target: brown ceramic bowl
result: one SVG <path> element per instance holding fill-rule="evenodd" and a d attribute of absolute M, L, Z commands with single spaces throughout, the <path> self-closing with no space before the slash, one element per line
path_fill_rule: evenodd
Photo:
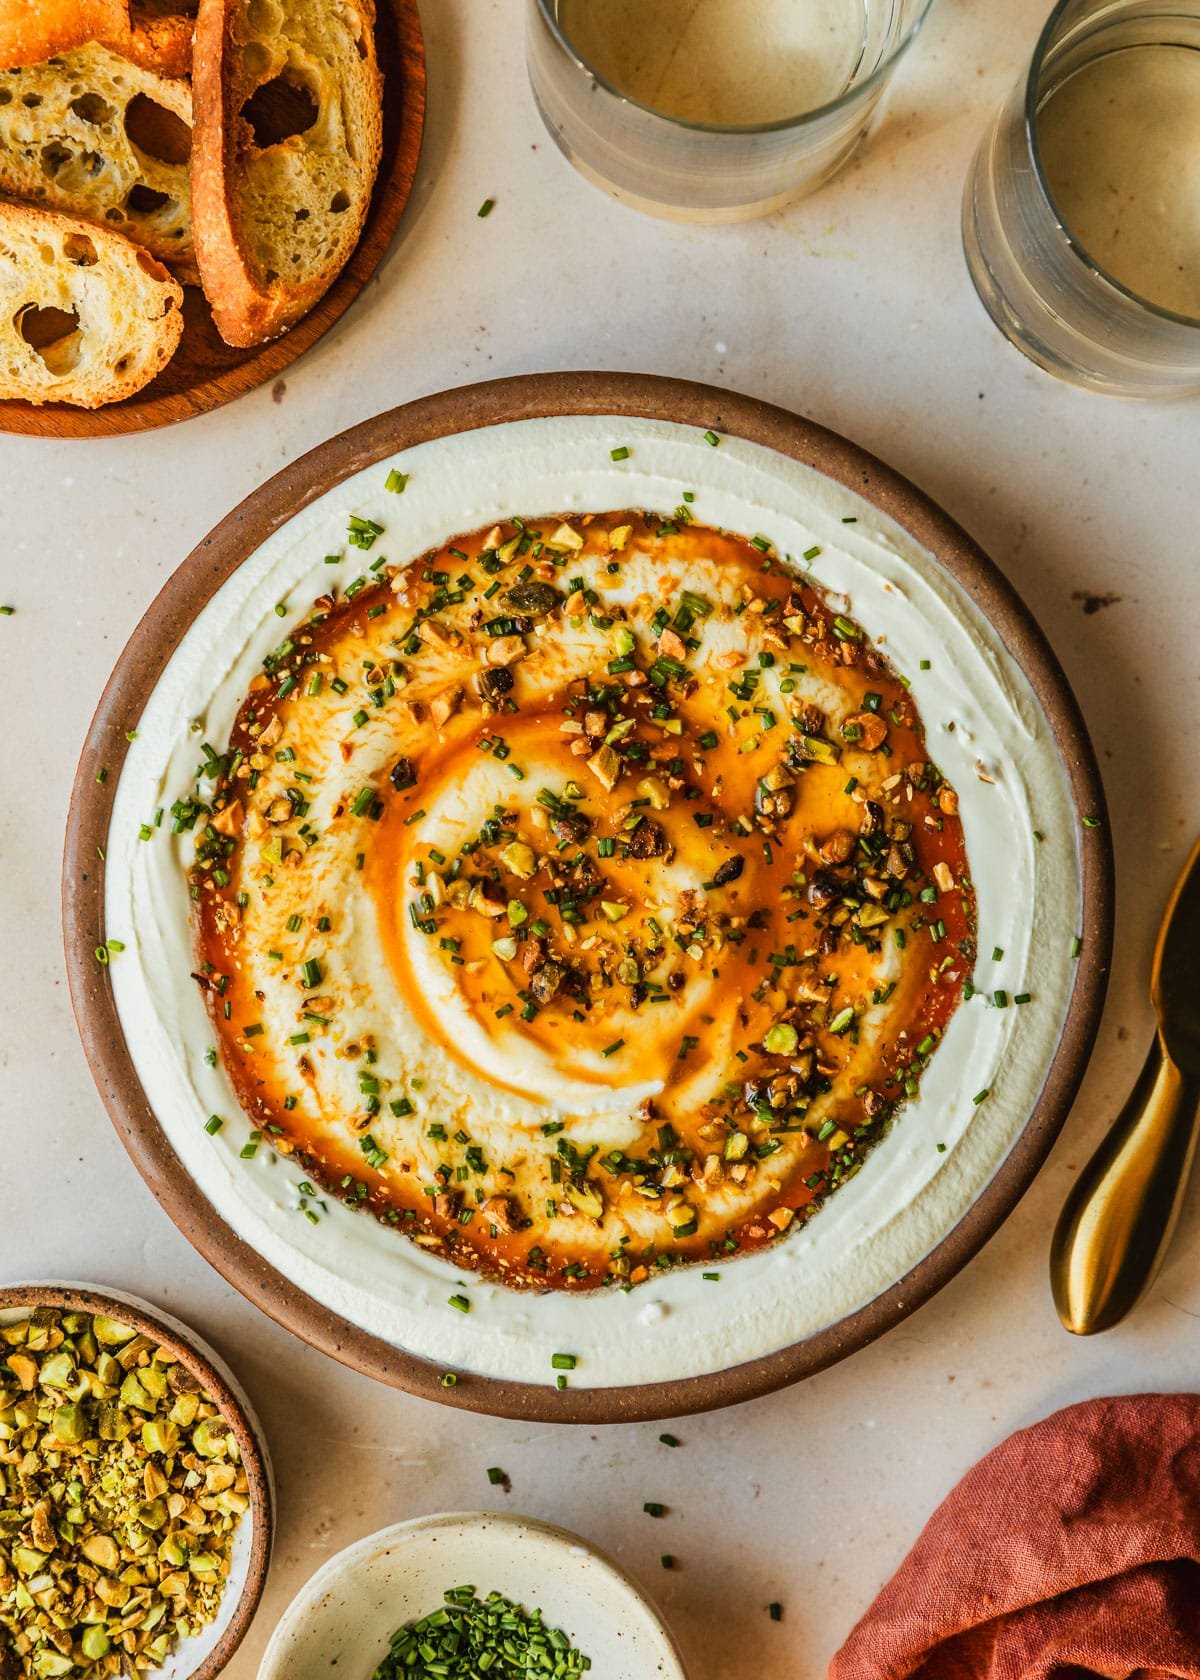
<path fill-rule="evenodd" d="M 442 1385 L 443 1368 L 359 1327 L 313 1298 L 245 1242 L 198 1189 L 151 1110 L 126 1043 L 107 970 L 93 956 L 104 935 L 105 844 L 126 746 L 125 732 L 137 721 L 178 641 L 223 582 L 293 515 L 356 472 L 417 445 L 517 420 L 599 415 L 674 423 L 762 446 L 862 498 L 901 527 L 983 616 L 1034 692 L 1074 813 L 1104 817 L 1103 791 L 1083 721 L 1058 664 L 1031 615 L 996 568 L 959 527 L 908 481 L 854 445 L 803 418 L 746 397 L 681 381 L 635 375 L 582 373 L 522 377 L 459 389 L 410 403 L 350 430 L 286 468 L 227 517 L 178 569 L 136 630 L 102 698 L 80 760 L 66 838 L 63 896 L 67 964 L 77 1020 L 99 1089 L 120 1136 L 149 1185 L 184 1233 L 223 1275 L 278 1322 L 335 1357 L 382 1381 L 442 1402 L 498 1415 L 570 1422 L 615 1422 L 676 1415 L 742 1401 L 806 1377 L 866 1345 L 919 1306 L 968 1262 L 1007 1217 L 1047 1156 L 1080 1082 L 1100 1016 L 1111 946 L 1113 860 L 1104 821 L 1078 829 L 1083 938 L 1057 1047 L 1046 1059 L 1044 1084 L 1001 1163 L 964 1213 L 927 1254 L 862 1307 L 793 1344 L 713 1373 L 614 1387 L 569 1387 L 464 1374 L 453 1388 Z"/>
<path fill-rule="evenodd" d="M 213 1398 L 238 1445 L 248 1479 L 250 1506 L 237 1531 L 248 1529 L 247 1539 L 239 1544 L 216 1622 L 208 1630 L 178 1646 L 164 1669 L 151 1671 L 174 1680 L 212 1680 L 226 1668 L 250 1626 L 264 1589 L 272 1548 L 274 1521 L 274 1496 L 272 1474 L 263 1432 L 246 1396 L 217 1354 L 192 1331 L 171 1316 L 136 1297 L 73 1283 L 28 1283 L 0 1287 L 0 1321 L 14 1320 L 41 1307 L 112 1317 L 169 1349 Z"/>

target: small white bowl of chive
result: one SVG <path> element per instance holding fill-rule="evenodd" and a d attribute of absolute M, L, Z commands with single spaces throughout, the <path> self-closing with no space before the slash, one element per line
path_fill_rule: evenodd
<path fill-rule="evenodd" d="M 531 1676 L 568 1680 L 590 1672 L 597 1680 L 687 1680 L 677 1647 L 647 1596 L 612 1561 L 575 1535 L 537 1520 L 482 1513 L 432 1515 L 391 1526 L 350 1546 L 322 1566 L 295 1597 L 271 1636 L 257 1680 L 354 1680 L 462 1680 L 481 1673 L 492 1680 Z"/>

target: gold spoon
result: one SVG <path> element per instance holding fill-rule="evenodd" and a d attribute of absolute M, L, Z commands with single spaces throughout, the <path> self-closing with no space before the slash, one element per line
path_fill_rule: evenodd
<path fill-rule="evenodd" d="M 1156 1277 L 1167 1252 L 1187 1188 L 1196 1149 L 1200 1116 L 1200 845 L 1198 841 L 1170 898 L 1158 936 L 1151 974 L 1151 997 L 1159 1023 L 1148 1058 L 1130 1097 L 1068 1197 L 1052 1240 L 1050 1270 L 1055 1303 L 1064 1328 L 1082 1336 L 1108 1329 L 1125 1316 Z"/>

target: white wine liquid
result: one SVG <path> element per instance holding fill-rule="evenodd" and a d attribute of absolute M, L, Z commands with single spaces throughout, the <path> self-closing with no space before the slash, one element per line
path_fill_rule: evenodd
<path fill-rule="evenodd" d="M 562 31 L 578 55 L 602 80 L 638 102 L 677 119 L 723 126 L 745 126 L 792 118 L 836 98 L 849 84 L 861 59 L 866 29 L 865 0 L 557 0 L 556 11 Z"/>
<path fill-rule="evenodd" d="M 1169 45 L 1147 45 L 1115 51 L 1076 72 L 1052 93 L 1038 114 L 1037 133 L 1047 184 L 1065 226 L 1087 253 L 1107 274 L 1143 299 L 1181 314 L 1200 318 L 1200 51 Z"/>

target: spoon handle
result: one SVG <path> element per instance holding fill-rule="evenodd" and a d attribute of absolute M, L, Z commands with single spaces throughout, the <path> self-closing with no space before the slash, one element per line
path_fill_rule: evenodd
<path fill-rule="evenodd" d="M 1065 1329 L 1086 1336 L 1109 1328 L 1125 1316 L 1155 1278 L 1167 1251 L 1187 1187 L 1196 1146 L 1200 1080 L 1186 1076 L 1166 1054 L 1158 1035 L 1131 1095 L 1096 1152 L 1073 1186 L 1057 1225 L 1051 1247 L 1051 1281 L 1056 1308 Z"/>

